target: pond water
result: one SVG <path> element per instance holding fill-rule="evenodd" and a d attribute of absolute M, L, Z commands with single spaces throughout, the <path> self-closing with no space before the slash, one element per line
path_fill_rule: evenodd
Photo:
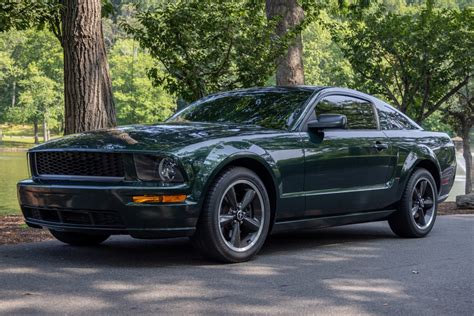
<path fill-rule="evenodd" d="M 4 152 L 0 151 L 0 214 L 12 214 L 20 212 L 17 200 L 16 185 L 17 182 L 22 179 L 28 178 L 27 162 L 26 157 L 26 152 Z M 454 201 L 456 195 L 464 194 L 465 168 L 464 160 L 462 157 L 461 153 L 458 153 L 458 164 L 456 180 L 455 184 L 450 194 L 448 201 Z"/>
<path fill-rule="evenodd" d="M 17 199 L 16 184 L 19 180 L 28 178 L 26 152 L 0 152 L 0 214 L 11 214 L 20 212 Z"/>

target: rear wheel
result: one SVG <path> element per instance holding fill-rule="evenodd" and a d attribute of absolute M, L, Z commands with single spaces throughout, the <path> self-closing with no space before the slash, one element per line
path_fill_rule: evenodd
<path fill-rule="evenodd" d="M 104 234 L 90 234 L 74 232 L 61 231 L 53 230 L 51 228 L 50 232 L 56 239 L 64 243 L 75 246 L 94 246 L 99 244 L 103 242 L 110 237 L 110 235 Z"/>
<path fill-rule="evenodd" d="M 434 225 L 437 213 L 438 204 L 437 203 L 437 189 L 436 184 L 430 172 L 425 169 L 417 169 L 411 176 L 408 182 L 401 200 L 399 203 L 398 211 L 389 218 L 389 224 L 393 232 L 399 236 L 404 237 L 424 237 L 430 232 Z"/>
<path fill-rule="evenodd" d="M 268 233 L 270 221 L 270 204 L 264 184 L 256 174 L 249 169 L 238 167 L 234 167 L 226 171 L 218 177 L 212 186 L 207 196 L 193 241 L 200 251 L 211 258 L 226 262 L 242 262 L 251 259 L 261 248 Z"/>

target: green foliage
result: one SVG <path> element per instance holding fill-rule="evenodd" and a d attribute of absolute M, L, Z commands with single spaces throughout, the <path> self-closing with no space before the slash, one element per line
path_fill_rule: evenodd
<path fill-rule="evenodd" d="M 446 114 L 443 118 L 442 123 L 449 124 L 455 133 L 459 136 L 465 138 L 469 141 L 468 131 L 471 130 L 474 123 L 474 104 L 473 99 L 474 83 L 471 79 L 468 84 L 457 92 L 455 96 L 451 98 L 442 110 Z"/>
<path fill-rule="evenodd" d="M 320 12 L 316 21 L 310 24 L 304 31 L 302 36 L 304 48 L 303 53 L 304 57 L 305 77 L 306 84 L 312 85 L 335 86 L 352 87 L 353 73 L 350 64 L 334 41 L 327 27 L 334 17 L 330 16 L 326 10 Z"/>
<path fill-rule="evenodd" d="M 40 122 L 45 121 L 52 127 L 58 127 L 58 122 L 62 116 L 62 91 L 58 82 L 56 82 L 48 77 L 38 69 L 37 65 L 33 62 L 27 67 L 25 79 L 21 80 L 19 83 L 22 88 L 22 92 L 19 96 L 19 102 L 18 106 L 13 106 L 9 109 L 8 116 L 9 120 L 18 123 Z"/>
<path fill-rule="evenodd" d="M 0 33 L 11 29 L 24 30 L 35 27 L 40 30 L 48 27 L 55 35 L 58 39 L 60 32 L 60 19 L 61 1 L 55 0 L 3 0 L 0 3 Z"/>
<path fill-rule="evenodd" d="M 52 34 L 46 31 L 29 30 L 19 31 L 12 30 L 0 35 L 0 120 L 15 123 L 30 123 L 46 119 L 50 126 L 58 128 L 62 119 L 62 50 L 58 42 Z"/>
<path fill-rule="evenodd" d="M 447 133 L 452 137 L 456 135 L 456 133 L 453 128 L 451 124 L 447 123 L 447 120 L 449 116 L 449 114 L 444 111 L 436 111 L 430 116 L 422 122 L 422 126 L 425 130 L 432 131 L 438 131 Z"/>
<path fill-rule="evenodd" d="M 178 0 L 170 2 L 156 10 L 139 14 L 138 19 L 142 26 L 125 25 L 126 30 L 138 40 L 141 46 L 149 50 L 152 57 L 160 61 L 167 71 L 162 73 L 161 67 L 153 67 L 149 73 L 155 84 L 164 86 L 170 93 L 178 95 L 190 102 L 212 92 L 250 86 L 263 85 L 272 74 L 275 68 L 274 60 L 286 44 L 285 40 L 273 37 L 275 21 L 267 21 L 262 1 L 240 1 Z"/>
<path fill-rule="evenodd" d="M 474 18 L 472 9 L 457 10 L 435 9 L 430 5 L 415 13 L 388 13 L 383 7 L 374 12 L 360 13 L 335 32 L 336 38 L 355 73 L 355 86 L 361 89 L 384 96 L 400 109 L 413 117 L 420 123 L 438 109 L 465 84 L 472 73 L 473 57 L 472 50 L 474 46 L 473 37 L 473 28 Z"/>
<path fill-rule="evenodd" d="M 150 55 L 140 48 L 136 41 L 129 39 L 125 39 L 116 41 L 109 55 L 109 59 L 114 87 L 114 96 L 116 104 L 117 114 L 117 120 L 119 124 L 146 123 L 154 123 L 162 121 L 172 114 L 176 106 L 174 99 L 160 87 L 153 87 L 151 81 L 147 76 L 147 69 L 153 67 L 154 63 Z M 156 66 L 157 71 L 160 69 Z"/>

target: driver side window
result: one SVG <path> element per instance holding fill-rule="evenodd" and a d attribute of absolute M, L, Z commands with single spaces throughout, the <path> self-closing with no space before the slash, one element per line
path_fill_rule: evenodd
<path fill-rule="evenodd" d="M 347 129 L 358 130 L 377 129 L 377 123 L 374 108 L 370 102 L 352 97 L 339 95 L 332 95 L 323 98 L 315 107 L 315 113 L 316 117 L 322 114 L 336 114 L 345 115 L 347 118 Z"/>

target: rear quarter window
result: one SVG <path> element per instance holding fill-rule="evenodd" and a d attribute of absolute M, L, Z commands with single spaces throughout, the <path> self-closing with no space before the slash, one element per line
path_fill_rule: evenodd
<path fill-rule="evenodd" d="M 379 118 L 380 126 L 382 130 L 411 130 L 418 129 L 420 128 L 413 123 L 409 119 L 401 113 L 391 108 L 386 106 L 382 106 L 377 109 Z"/>

